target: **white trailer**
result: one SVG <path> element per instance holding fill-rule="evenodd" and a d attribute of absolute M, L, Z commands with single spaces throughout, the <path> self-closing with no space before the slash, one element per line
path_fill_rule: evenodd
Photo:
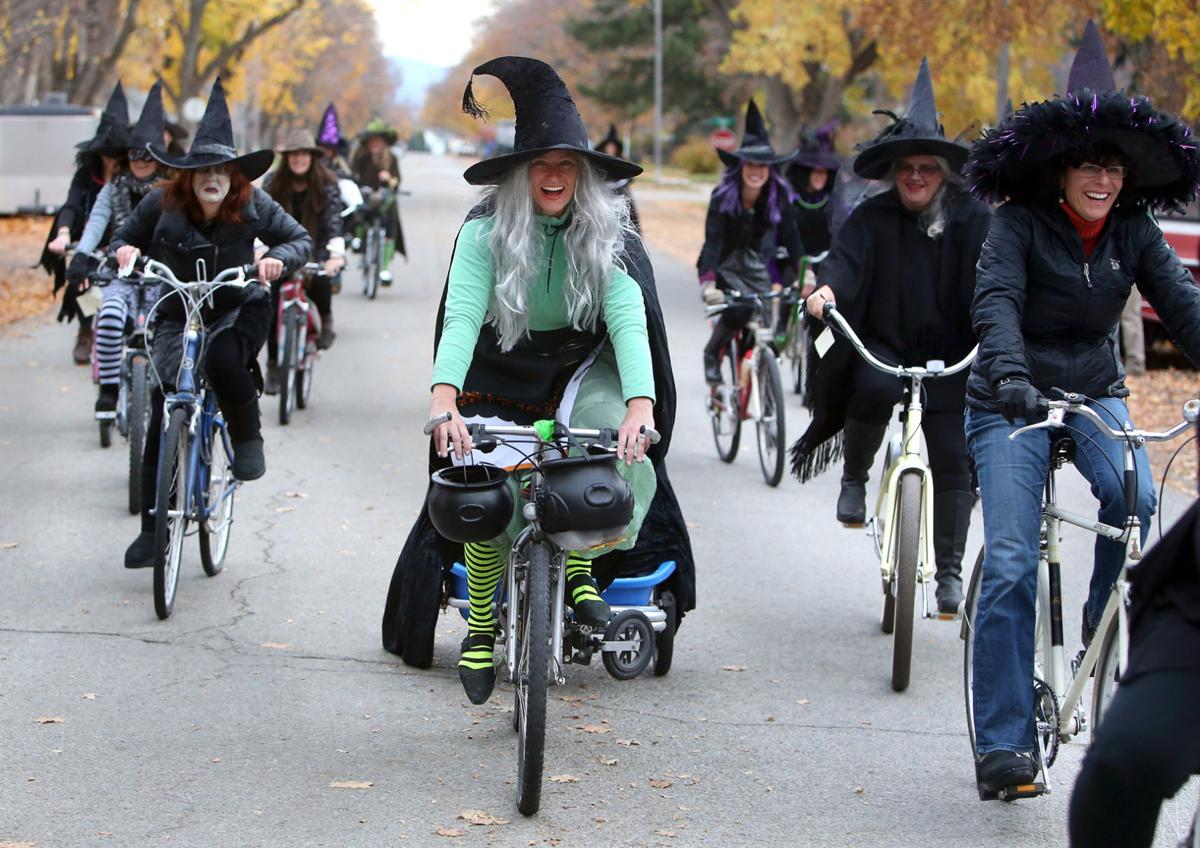
<path fill-rule="evenodd" d="M 65 201 L 75 168 L 76 144 L 93 137 L 100 114 L 100 109 L 56 103 L 35 106 L 0 107 L 0 215 L 25 214 L 51 214 Z"/>

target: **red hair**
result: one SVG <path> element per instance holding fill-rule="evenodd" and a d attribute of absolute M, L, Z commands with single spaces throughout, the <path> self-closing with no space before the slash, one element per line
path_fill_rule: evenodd
<path fill-rule="evenodd" d="M 181 209 L 191 222 L 198 225 L 204 221 L 203 210 L 193 188 L 193 176 L 199 172 L 191 170 L 179 170 L 176 175 L 165 187 L 164 208 L 171 209 Z M 241 211 L 249 201 L 253 192 L 253 185 L 238 168 L 234 167 L 230 175 L 230 189 L 217 213 L 216 220 L 231 223 L 242 223 Z"/>

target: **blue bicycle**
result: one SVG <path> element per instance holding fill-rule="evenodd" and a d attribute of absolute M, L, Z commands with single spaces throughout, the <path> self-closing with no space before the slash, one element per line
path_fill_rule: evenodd
<path fill-rule="evenodd" d="M 155 612 L 161 620 L 169 617 L 173 609 L 183 545 L 189 522 L 196 525 L 203 568 L 208 577 L 221 572 L 229 543 L 236 490 L 240 484 L 232 475 L 233 450 L 227 427 L 217 405 L 215 392 L 209 390 L 198 367 L 207 335 L 200 311 L 220 287 L 242 287 L 255 284 L 253 264 L 221 271 L 212 281 L 180 282 L 167 265 L 147 259 L 143 275 L 159 279 L 173 290 L 166 296 L 178 293 L 185 305 L 185 335 L 179 372 L 173 383 L 176 389 L 165 396 L 164 427 L 157 467 L 157 485 L 155 505 L 155 556 L 153 576 Z M 198 276 L 206 276 L 200 266 Z"/>

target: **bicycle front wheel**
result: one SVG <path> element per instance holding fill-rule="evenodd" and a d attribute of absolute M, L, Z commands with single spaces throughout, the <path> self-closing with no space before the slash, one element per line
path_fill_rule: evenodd
<path fill-rule="evenodd" d="M 377 227 L 373 226 L 368 229 L 364 259 L 365 263 L 364 272 L 364 293 L 368 299 L 375 299 L 377 293 L 379 269 L 378 264 L 378 247 L 379 235 Z"/>
<path fill-rule="evenodd" d="M 714 440 L 721 462 L 732 463 L 736 457 L 740 443 L 741 425 L 739 386 L 739 369 L 734 347 L 732 345 L 721 358 L 720 367 L 722 383 L 710 387 L 709 409 Z"/>
<path fill-rule="evenodd" d="M 279 395 L 279 423 L 284 426 L 288 424 L 295 407 L 296 398 L 295 389 L 298 359 L 297 351 L 298 337 L 298 318 L 294 310 L 289 309 L 284 315 L 285 327 L 285 336 L 283 356 L 279 378 L 280 382 Z"/>
<path fill-rule="evenodd" d="M 518 736 L 518 785 L 517 808 L 526 816 L 535 814 L 539 808 L 543 772 L 547 697 L 549 681 L 550 604 L 549 589 L 550 551 L 545 544 L 534 544 L 531 548 L 522 601 L 522 639 L 519 647 L 517 672 L 515 679 L 519 709 Z"/>
<path fill-rule="evenodd" d="M 761 418 L 757 423 L 757 438 L 760 466 L 766 483 L 772 487 L 777 487 L 783 478 L 786 450 L 785 410 L 782 382 L 778 362 L 774 354 L 767 348 L 761 352 L 759 363 L 759 394 Z"/>
<path fill-rule="evenodd" d="M 202 566 L 207 576 L 215 576 L 222 570 L 229 543 L 236 490 L 231 466 L 232 460 L 225 438 L 224 430 L 214 424 L 211 435 L 209 479 L 205 495 L 205 516 L 199 527 L 199 542 Z"/>
<path fill-rule="evenodd" d="M 922 498 L 922 482 L 920 474 L 909 472 L 901 475 L 899 483 L 899 498 L 894 572 L 895 624 L 893 639 L 892 686 L 895 691 L 904 691 L 910 683 L 914 615 L 920 542 Z"/>
<path fill-rule="evenodd" d="M 165 620 L 171 615 L 176 592 L 183 542 L 186 531 L 188 461 L 187 414 L 184 409 L 175 409 L 171 413 L 162 444 L 158 470 L 155 515 L 155 555 L 153 581 L 155 610 L 158 617 Z"/>
<path fill-rule="evenodd" d="M 314 342 L 312 336 L 308 336 L 302 357 L 303 361 L 296 380 L 296 406 L 300 409 L 307 408 L 311 395 L 314 369 L 317 358 Z"/>
<path fill-rule="evenodd" d="M 798 316 L 795 320 L 791 341 L 788 352 L 791 369 L 791 379 L 794 392 L 800 395 L 804 394 L 808 370 L 808 336 L 802 316 Z"/>
<path fill-rule="evenodd" d="M 131 514 L 138 514 L 142 507 L 142 468 L 145 438 L 150 418 L 150 384 L 148 360 L 142 353 L 131 357 L 130 372 L 130 385 L 128 393 L 129 400 L 127 414 L 129 443 L 128 494 L 128 507 Z"/>
<path fill-rule="evenodd" d="M 975 626 L 982 581 L 984 553 L 982 547 L 977 557 L 964 602 L 960 636 L 964 642 L 964 664 L 963 668 L 964 692 L 968 735 L 973 757 L 976 750 L 976 738 L 973 703 L 973 661 Z"/>

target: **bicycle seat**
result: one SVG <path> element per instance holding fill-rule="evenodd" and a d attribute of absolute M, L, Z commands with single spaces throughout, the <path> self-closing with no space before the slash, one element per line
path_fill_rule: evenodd
<path fill-rule="evenodd" d="M 1050 456 L 1051 466 L 1056 470 L 1067 464 L 1073 463 L 1075 458 L 1077 446 L 1074 437 L 1069 435 L 1063 435 L 1055 438 L 1051 445 Z"/>

